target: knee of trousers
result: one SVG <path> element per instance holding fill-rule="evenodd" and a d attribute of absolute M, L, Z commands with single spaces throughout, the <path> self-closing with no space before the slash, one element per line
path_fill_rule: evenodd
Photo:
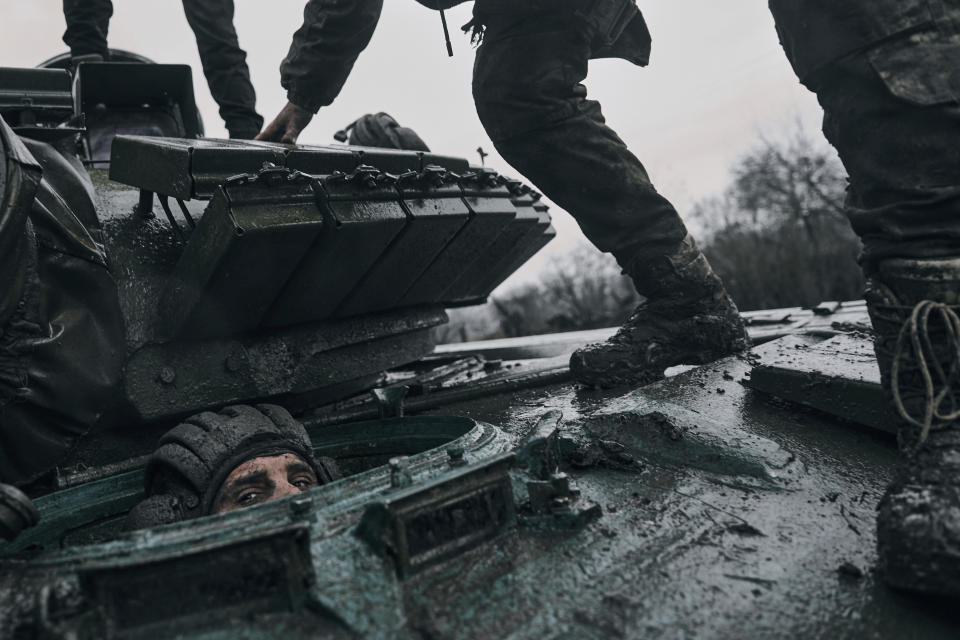
<path fill-rule="evenodd" d="M 473 94 L 478 115 L 492 142 L 497 143 L 544 126 L 577 115 L 579 103 L 585 102 L 585 92 L 574 78 L 575 72 L 565 61 L 544 59 L 540 56 L 529 56 L 526 60 L 517 52 L 505 47 L 490 48 L 485 43 L 478 53 L 473 76 Z"/>

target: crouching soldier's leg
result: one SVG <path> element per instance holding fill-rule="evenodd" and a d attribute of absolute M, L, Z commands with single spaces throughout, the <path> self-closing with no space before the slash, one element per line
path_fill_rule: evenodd
<path fill-rule="evenodd" d="M 888 582 L 898 588 L 960 596 L 960 303 L 960 97 L 955 80 L 960 72 L 960 37 L 960 9 L 951 3 L 929 3 L 910 0 L 859 0 L 842 5 L 814 0 L 801 2 L 773 0 L 771 5 L 785 49 L 801 80 L 816 93 L 825 113 L 824 132 L 839 153 L 850 176 L 848 214 L 864 245 L 863 265 L 868 279 L 867 302 L 875 332 L 875 347 L 885 391 L 900 420 L 901 465 L 879 506 L 877 529 L 879 564 Z M 934 17 L 927 5 L 941 4 L 944 12 Z"/>
<path fill-rule="evenodd" d="M 54 187 L 54 183 L 64 185 L 70 166 L 48 145 L 35 142 L 38 155 L 29 151 L 21 140 L 0 117 L 0 272 L 5 276 L 0 279 L 0 482 L 22 485 L 38 478 L 61 462 L 82 435 L 97 423 L 109 402 L 115 399 L 123 358 L 123 331 L 115 285 L 100 249 Z M 63 171 L 49 181 L 41 176 L 50 167 Z"/>
<path fill-rule="evenodd" d="M 580 382 L 596 385 L 644 384 L 662 377 L 665 368 L 678 363 L 705 363 L 748 347 L 748 339 L 736 308 L 671 204 L 655 190 L 642 164 L 605 122 L 598 103 L 586 99 L 586 88 L 580 83 L 586 76 L 591 43 L 574 19 L 550 14 L 526 18 L 489 20 L 475 65 L 474 92 L 479 117 L 503 157 L 558 205 L 574 216 L 586 236 L 601 250 L 612 253 L 646 301 L 610 341 L 579 349 L 571 359 L 571 371 Z"/>

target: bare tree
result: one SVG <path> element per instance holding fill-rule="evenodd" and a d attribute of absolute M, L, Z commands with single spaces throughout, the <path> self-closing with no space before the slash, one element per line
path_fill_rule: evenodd
<path fill-rule="evenodd" d="M 820 147 L 799 130 L 788 143 L 778 144 L 765 140 L 734 167 L 732 184 L 722 197 L 705 200 L 694 207 L 693 216 L 706 231 L 702 244 L 707 255 L 742 309 L 811 305 L 823 300 L 848 299 L 861 296 L 862 279 L 855 261 L 860 246 L 843 213 L 846 184 L 845 174 L 834 152 L 824 145 Z"/>
<path fill-rule="evenodd" d="M 491 302 L 499 313 L 502 333 L 506 336 L 596 328 L 618 324 L 627 317 L 640 300 L 628 277 L 624 276 L 613 258 L 588 245 L 580 245 L 566 255 L 553 258 L 549 263 L 540 281 L 504 295 L 494 297 Z"/>

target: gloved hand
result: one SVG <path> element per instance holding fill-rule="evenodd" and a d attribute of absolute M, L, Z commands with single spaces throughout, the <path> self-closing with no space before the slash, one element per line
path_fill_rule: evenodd
<path fill-rule="evenodd" d="M 287 144 L 296 144 L 298 138 L 303 129 L 310 123 L 314 115 L 311 111 L 302 108 L 289 101 L 281 111 L 264 129 L 255 139 L 264 141 L 279 142 Z"/>

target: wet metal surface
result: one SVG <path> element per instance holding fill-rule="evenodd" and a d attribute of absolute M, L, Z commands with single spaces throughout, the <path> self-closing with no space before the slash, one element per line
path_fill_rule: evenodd
<path fill-rule="evenodd" d="M 133 137 L 117 138 L 110 175 L 133 186 L 124 187 L 101 171 L 93 172 L 100 221 L 125 320 L 127 360 L 122 401 L 111 414 L 110 423 L 169 420 L 192 411 L 280 396 L 305 396 L 328 402 L 356 389 L 343 387 L 428 354 L 433 345 L 430 328 L 446 319 L 439 307 L 465 265 L 480 261 L 510 264 L 527 248 L 511 242 L 495 248 L 489 244 L 517 214 L 504 180 L 494 172 L 471 173 L 464 160 L 402 151 L 274 145 L 265 143 Z M 166 198 L 214 195 L 211 201 L 191 200 L 172 208 Z M 351 166 L 350 173 L 303 174 L 283 165 L 290 162 L 306 170 L 336 172 Z M 404 294 L 419 284 L 428 294 L 411 303 Z M 358 162 L 378 161 L 398 175 Z M 540 209 L 535 232 L 550 218 Z M 158 193 L 148 199 L 134 186 Z"/>
<path fill-rule="evenodd" d="M 126 185 L 185 200 L 194 198 L 207 199 L 213 196 L 219 186 L 232 176 L 256 170 L 266 162 L 315 175 L 331 174 L 338 171 L 348 173 L 363 164 L 373 165 L 384 171 L 397 174 L 409 171 L 419 171 L 428 164 L 438 165 L 455 172 L 466 172 L 469 167 L 465 160 L 448 156 L 396 150 L 338 146 L 285 145 L 265 142 L 210 139 L 189 139 L 130 136 L 118 136 L 112 150 L 111 179 Z"/>
<path fill-rule="evenodd" d="M 314 203 L 314 192 L 307 181 L 277 187 L 257 186 L 229 186 L 222 188 L 210 202 L 171 274 L 163 296 L 160 313 L 165 338 L 198 338 L 235 335 L 258 329 L 276 297 L 324 228 L 323 216 Z"/>
<path fill-rule="evenodd" d="M 364 276 L 360 284 L 340 306 L 337 312 L 339 316 L 350 316 L 396 306 L 411 283 L 419 279 L 428 266 L 443 252 L 451 240 L 466 223 L 470 213 L 462 199 L 462 192 L 454 180 L 441 173 L 432 182 L 429 174 L 421 174 L 399 184 L 400 203 L 407 218 L 406 224 L 401 232 Z"/>
<path fill-rule="evenodd" d="M 490 268 L 489 273 L 483 274 L 478 274 L 481 290 L 492 291 L 530 259 L 556 236 L 556 231 L 552 226 L 546 205 L 528 193 L 519 197 L 515 195 L 513 201 L 519 211 L 529 214 L 528 208 L 532 209 L 537 219 L 531 224 L 527 222 L 525 234 L 515 243 L 518 251 L 509 255 L 503 260 Z"/>
<path fill-rule="evenodd" d="M 431 350 L 434 340 L 430 330 L 446 321 L 443 309 L 424 307 L 413 311 L 386 313 L 349 321 L 333 321 L 284 329 L 262 334 L 209 340 L 150 345 L 139 350 L 128 360 L 124 377 L 124 390 L 140 420 L 157 420 L 217 406 L 286 394 L 306 393 L 352 379 L 375 374 L 401 363 L 414 361 Z"/>
<path fill-rule="evenodd" d="M 875 573 L 875 508 L 897 458 L 893 442 L 821 413 L 773 400 L 740 384 L 752 367 L 747 360 L 734 358 L 689 371 L 640 391 L 621 396 L 574 389 L 567 385 L 477 401 L 443 410 L 492 420 L 513 433 L 525 431 L 536 417 L 550 408 L 564 411 L 564 431 L 572 439 L 596 436 L 640 465 L 640 472 L 613 469 L 601 459 L 595 466 L 569 471 L 582 492 L 604 504 L 604 517 L 580 534 L 543 540 L 522 533 L 502 539 L 494 548 L 422 577 L 405 594 L 408 615 L 442 637 L 587 637 L 851 638 L 954 637 L 960 621 L 950 609 L 887 590 Z M 776 352 L 775 345 L 757 348 L 761 358 Z M 484 592 L 482 605 L 470 596 Z"/>
<path fill-rule="evenodd" d="M 355 289 L 369 269 L 373 267 L 407 223 L 406 215 L 401 207 L 392 184 L 363 183 L 360 174 L 350 174 L 358 178 L 328 176 L 322 182 L 322 190 L 316 195 L 327 222 L 326 228 L 285 286 L 271 308 L 265 322 L 269 326 L 282 326 L 331 316 L 344 299 Z M 371 167 L 370 180 L 382 175 Z"/>
<path fill-rule="evenodd" d="M 758 360 L 745 384 L 752 388 L 780 398 L 816 408 L 842 419 L 853 421 L 892 434 L 896 434 L 896 420 L 887 409 L 871 338 L 864 335 L 843 334 L 824 340 L 809 336 L 793 336 L 777 341 L 775 354 Z"/>
<path fill-rule="evenodd" d="M 459 275 L 478 262 L 487 264 L 496 257 L 489 251 L 495 240 L 516 217 L 517 213 L 511 202 L 508 188 L 496 184 L 495 174 L 482 173 L 461 184 L 464 200 L 469 210 L 469 219 L 450 241 L 445 252 L 434 260 L 417 280 L 405 292 L 400 302 L 403 306 L 418 304 L 438 297 L 449 303 L 468 296 L 466 289 L 457 285 Z"/>
<path fill-rule="evenodd" d="M 232 544 L 260 544 L 281 527 L 310 520 L 307 553 L 313 569 L 310 588 L 301 595 L 314 605 L 281 615 L 279 626 L 292 637 L 311 637 L 307 619 L 326 626 L 336 617 L 348 627 L 332 634 L 406 638 L 605 638 L 652 637 L 675 638 L 954 638 L 958 622 L 950 608 L 890 592 L 875 573 L 875 508 L 897 456 L 891 438 L 746 388 L 742 383 L 755 361 L 776 354 L 778 343 L 770 343 L 750 355 L 691 369 L 657 384 L 631 392 L 597 392 L 562 384 L 471 399 L 428 412 L 498 424 L 456 450 L 440 447 L 408 461 L 402 459 L 308 495 L 119 541 L 107 546 L 67 550 L 75 562 L 93 552 L 111 567 L 142 566 L 147 556 L 116 552 L 141 544 L 152 557 L 196 557 L 200 563 L 219 562 L 216 549 Z M 458 514 L 416 488 L 432 487 L 458 505 L 499 504 L 503 484 L 480 482 L 477 491 L 443 481 L 510 448 L 517 452 L 512 479 L 517 521 L 493 520 L 506 530 L 489 540 L 486 530 L 470 543 L 470 514 Z M 415 511 L 366 512 L 372 480 L 387 488 L 390 496 L 417 496 Z M 364 455 L 363 435 L 351 426 L 316 424 L 311 433 L 333 444 L 350 441 L 354 455 Z M 249 628 L 252 637 L 267 637 L 264 614 L 233 618 L 211 605 L 211 619 L 222 629 Z M 446 538 L 396 539 L 397 526 L 415 532 L 424 517 L 438 522 L 429 531 L 446 531 L 459 546 L 446 545 Z M 429 559 L 407 573 L 391 549 L 410 544 L 404 557 Z M 354 534 L 360 514 L 368 512 L 375 543 Z M 552 499 L 562 505 L 537 514 Z M 46 580 L 39 566 L 29 580 Z M 132 500 L 118 487 L 114 500 Z"/>

